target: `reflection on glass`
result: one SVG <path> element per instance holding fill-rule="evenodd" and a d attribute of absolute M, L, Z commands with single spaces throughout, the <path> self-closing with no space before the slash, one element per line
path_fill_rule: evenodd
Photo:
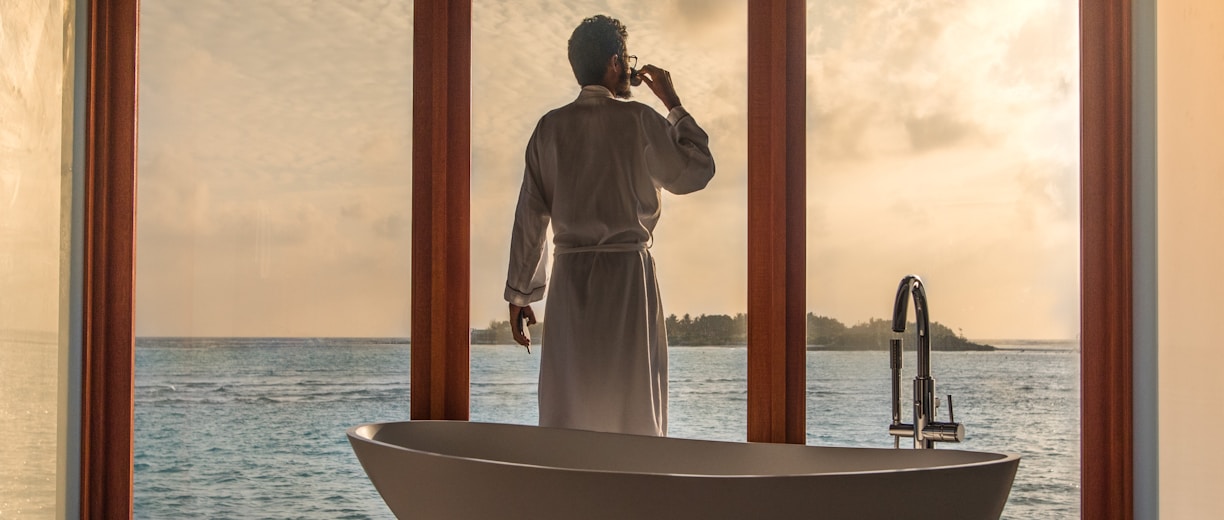
<path fill-rule="evenodd" d="M 5 6 L 0 21 L 0 45 L 6 57 L 0 64 L 4 87 L 0 92 L 0 183 L 0 440 L 0 518 L 53 518 L 66 512 L 67 357 L 69 338 L 67 324 L 71 230 L 73 85 L 74 81 L 74 2 L 56 0 Z"/>
<path fill-rule="evenodd" d="M 528 355 L 506 335 L 507 305 L 504 299 L 510 232 L 524 169 L 524 150 L 539 117 L 574 100 L 580 92 L 567 58 L 567 40 L 580 21 L 595 14 L 608 14 L 627 25 L 629 54 L 637 56 L 639 68 L 652 63 L 670 71 L 681 101 L 708 134 L 718 173 L 704 191 L 680 197 L 664 192 L 662 213 L 650 252 L 655 259 L 664 311 L 669 317 L 669 435 L 743 440 L 746 432 L 744 321 L 746 302 L 746 138 L 747 2 L 726 0 L 699 3 L 621 2 L 613 11 L 603 2 L 539 2 L 529 5 L 510 1 L 480 0 L 473 2 L 472 91 L 472 319 L 471 411 L 473 420 L 536 424 L 539 349 Z M 667 114 L 663 104 L 644 85 L 633 88 L 633 99 Z M 534 304 L 538 318 L 545 321 L 542 304 Z"/>
<path fill-rule="evenodd" d="M 1024 456 L 1007 511 L 1018 517 L 1075 516 L 1079 510 L 1078 217 L 1078 12 L 1076 3 L 1047 0 L 1021 3 L 997 1 L 911 2 L 808 2 L 808 266 L 809 344 L 808 438 L 811 443 L 891 447 L 887 338 L 892 336 L 889 319 L 898 282 L 909 273 L 924 278 L 932 319 L 932 371 L 939 395 L 954 394 L 956 420 L 967 425 L 966 441 L 951 448 L 1016 452 Z M 904 357 L 903 399 L 908 399 L 915 363 L 912 350 Z M 904 339 L 909 350 L 916 344 L 912 325 Z M 903 421 L 910 422 L 909 406 L 903 408 Z M 946 404 L 938 417 L 947 420 Z"/>
<path fill-rule="evenodd" d="M 264 516 L 314 518 L 385 515 L 385 508 L 349 450 L 343 430 L 359 423 L 408 419 L 411 134 L 412 4 L 409 0 L 324 2 L 218 0 L 185 2 L 141 1 L 139 193 L 137 250 L 135 500 L 136 515 L 154 518 Z"/>

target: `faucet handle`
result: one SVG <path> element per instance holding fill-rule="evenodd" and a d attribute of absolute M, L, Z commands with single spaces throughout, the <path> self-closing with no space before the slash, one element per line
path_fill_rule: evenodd
<path fill-rule="evenodd" d="M 930 422 L 923 430 L 923 438 L 937 442 L 954 442 L 958 443 L 963 441 L 965 437 L 965 432 L 964 425 L 955 422 L 952 397 L 951 394 L 947 394 L 947 400 L 949 411 L 949 422 Z M 937 403 L 939 398 L 934 398 Z"/>
<path fill-rule="evenodd" d="M 965 430 L 963 425 L 959 423 L 949 422 L 934 422 L 927 425 L 923 430 L 923 439 L 938 442 L 954 442 L 958 443 L 963 441 L 965 437 Z"/>

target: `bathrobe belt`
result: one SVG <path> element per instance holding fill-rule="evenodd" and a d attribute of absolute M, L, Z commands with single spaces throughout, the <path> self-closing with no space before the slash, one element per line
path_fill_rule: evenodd
<path fill-rule="evenodd" d="M 557 246 L 554 251 L 554 255 L 559 255 L 592 252 L 639 252 L 648 251 L 649 247 L 646 243 L 609 243 L 589 246 L 571 247 Z"/>

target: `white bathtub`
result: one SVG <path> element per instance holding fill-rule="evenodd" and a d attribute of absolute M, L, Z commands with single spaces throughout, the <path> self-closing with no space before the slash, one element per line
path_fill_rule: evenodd
<path fill-rule="evenodd" d="M 723 442 L 651 437 L 514 425 L 447 421 L 413 421 L 362 425 L 348 429 L 348 438 L 372 482 L 397 517 L 431 519 L 755 519 L 778 518 L 880 519 L 997 519 L 1002 514 L 1019 461 L 1018 455 L 946 450 L 906 450 L 824 447 L 779 444 Z"/>

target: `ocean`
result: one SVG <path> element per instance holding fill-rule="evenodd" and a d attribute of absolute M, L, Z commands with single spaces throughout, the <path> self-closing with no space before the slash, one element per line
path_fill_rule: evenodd
<path fill-rule="evenodd" d="M 354 457 L 344 433 L 348 426 L 409 419 L 409 345 L 394 340 L 330 338 L 138 338 L 136 354 L 135 518 L 366 519 L 393 518 Z M 1021 453 L 1022 459 L 1003 518 L 1014 519 L 1079 518 L 1079 355 L 1074 342 L 997 342 L 987 342 L 1005 348 L 992 352 L 934 352 L 931 368 L 941 395 L 953 394 L 956 420 L 966 425 L 966 441 L 949 448 Z M 807 438 L 809 444 L 891 448 L 893 439 L 885 432 L 892 416 L 887 352 L 808 352 Z M 744 442 L 746 425 L 746 348 L 742 347 L 674 347 L 670 348 L 669 436 Z M 528 354 L 518 346 L 473 345 L 471 351 L 471 420 L 535 424 L 539 351 Z M 902 400 L 908 400 L 915 354 L 906 353 Z"/>

